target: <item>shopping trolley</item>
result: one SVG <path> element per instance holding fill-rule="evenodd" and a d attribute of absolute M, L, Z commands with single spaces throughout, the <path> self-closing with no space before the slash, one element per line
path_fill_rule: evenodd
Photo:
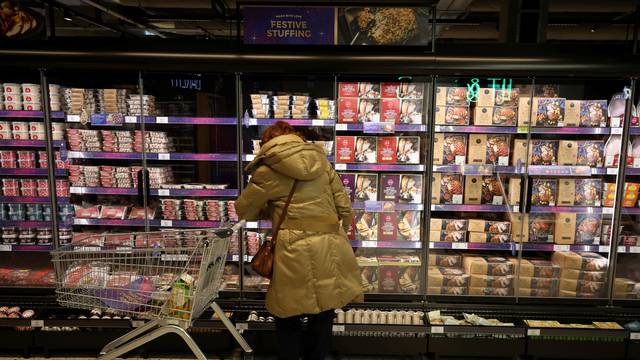
<path fill-rule="evenodd" d="M 146 319 L 150 321 L 106 345 L 102 350 L 100 359 L 107 360 L 116 358 L 165 334 L 174 333 L 180 336 L 198 360 L 206 360 L 205 356 L 186 330 L 210 306 L 246 353 L 244 357 L 251 357 L 252 350 L 221 309 L 213 300 L 217 298 L 231 236 L 244 225 L 242 221 L 231 227 L 222 227 L 218 229 L 179 230 L 139 233 L 115 234 L 89 234 L 78 237 L 70 244 L 52 251 L 52 260 L 55 266 L 58 302 L 63 306 L 88 310 L 97 309 L 119 315 Z"/>

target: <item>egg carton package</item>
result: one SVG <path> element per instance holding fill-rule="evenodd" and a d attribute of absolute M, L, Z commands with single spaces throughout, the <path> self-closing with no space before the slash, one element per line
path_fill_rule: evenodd
<path fill-rule="evenodd" d="M 129 96 L 127 99 L 128 113 L 131 115 L 140 115 L 144 112 L 144 115 L 156 115 L 156 103 L 155 96 L 149 95 L 129 94 Z"/>

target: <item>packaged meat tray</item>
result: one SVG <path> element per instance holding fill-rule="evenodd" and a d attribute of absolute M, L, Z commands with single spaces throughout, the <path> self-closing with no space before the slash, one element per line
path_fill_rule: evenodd
<path fill-rule="evenodd" d="M 75 211 L 75 217 L 78 218 L 93 218 L 95 219 L 100 218 L 100 206 L 98 205 L 93 206 L 83 207 L 79 205 L 74 205 Z"/>

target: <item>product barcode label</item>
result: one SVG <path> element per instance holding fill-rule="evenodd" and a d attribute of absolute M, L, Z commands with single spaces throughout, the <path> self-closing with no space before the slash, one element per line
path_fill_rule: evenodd
<path fill-rule="evenodd" d="M 82 192 L 80 187 L 71 186 L 69 189 L 70 193 L 79 194 L 84 193 Z"/>
<path fill-rule="evenodd" d="M 432 242 L 429 243 L 429 248 L 431 249 L 435 248 L 435 244 Z"/>
<path fill-rule="evenodd" d="M 570 249 L 570 245 L 554 245 L 554 251 L 569 251 Z"/>
<path fill-rule="evenodd" d="M 502 205 L 503 203 L 503 197 L 501 196 L 494 196 L 493 199 L 492 204 L 495 205 Z"/>
<path fill-rule="evenodd" d="M 135 116 L 125 116 L 124 122 L 127 123 L 137 123 L 137 117 Z"/>
<path fill-rule="evenodd" d="M 168 123 L 168 117 L 156 117 L 156 123 L 162 123 L 164 124 Z"/>
<path fill-rule="evenodd" d="M 326 123 L 322 120 L 312 120 L 312 126 L 324 126 L 325 124 Z"/>
<path fill-rule="evenodd" d="M 621 135 L 622 134 L 622 130 L 624 130 L 620 127 L 613 127 L 615 128 L 611 128 L 611 134 Z M 613 119 L 612 120 L 613 122 Z"/>
<path fill-rule="evenodd" d="M 0 245 L 0 251 L 10 251 L 12 250 L 12 246 L 10 245 L 6 245 L 7 244 L 3 245 Z"/>
<path fill-rule="evenodd" d="M 258 228 L 258 222 L 246 222 L 245 225 L 246 228 Z"/>
<path fill-rule="evenodd" d="M 632 167 L 635 168 L 640 168 L 640 157 L 636 157 L 633 159 L 633 163 Z"/>
<path fill-rule="evenodd" d="M 67 115 L 67 122 L 80 122 L 80 115 Z"/>
<path fill-rule="evenodd" d="M 508 166 L 509 164 L 509 157 L 502 156 L 498 158 L 498 165 L 501 166 Z"/>
<path fill-rule="evenodd" d="M 468 244 L 464 243 L 453 242 L 451 248 L 454 249 L 467 249 L 467 245 Z"/>
<path fill-rule="evenodd" d="M 462 204 L 463 196 L 461 195 L 453 195 L 452 198 L 452 203 L 455 204 Z"/>
<path fill-rule="evenodd" d="M 606 207 L 602 209 L 602 213 L 605 214 L 613 214 L 613 208 L 611 207 Z"/>
<path fill-rule="evenodd" d="M 338 170 L 346 170 L 347 168 L 346 164 L 335 164 L 335 169 Z"/>
<path fill-rule="evenodd" d="M 618 169 L 616 168 L 607 168 L 606 173 L 607 171 L 607 175 L 617 175 L 618 173 Z"/>
<path fill-rule="evenodd" d="M 170 160 L 170 154 L 168 153 L 158 153 L 158 159 L 161 160 Z"/>
<path fill-rule="evenodd" d="M 31 320 L 31 327 L 37 327 L 39 328 L 44 327 L 44 320 Z"/>
<path fill-rule="evenodd" d="M 336 130 L 339 131 L 346 131 L 347 129 L 347 124 L 336 124 L 335 127 Z"/>
<path fill-rule="evenodd" d="M 640 253 L 640 246 L 630 246 L 629 248 L 629 252 L 632 253 Z"/>
<path fill-rule="evenodd" d="M 345 326 L 343 325 L 333 325 L 333 332 L 344 332 L 345 330 Z"/>
<path fill-rule="evenodd" d="M 236 325 L 236 329 L 239 330 L 247 330 L 248 328 L 248 323 L 237 323 Z"/>
<path fill-rule="evenodd" d="M 465 165 L 466 160 L 465 157 L 466 156 L 456 156 L 455 159 L 455 164 L 458 165 Z"/>
<path fill-rule="evenodd" d="M 172 227 L 172 225 L 173 225 L 171 220 L 161 220 L 160 224 L 162 228 L 163 227 Z"/>
<path fill-rule="evenodd" d="M 362 241 L 362 247 L 368 247 L 373 248 L 377 247 L 377 242 L 375 241 Z"/>
<path fill-rule="evenodd" d="M 431 329 L 431 333 L 434 334 L 440 334 L 444 333 L 444 327 L 442 326 L 432 326 Z"/>
<path fill-rule="evenodd" d="M 519 206 L 517 205 L 515 206 L 513 206 L 513 212 L 519 212 Z"/>
<path fill-rule="evenodd" d="M 246 156 L 245 154 L 245 160 L 248 161 L 253 161 L 255 159 L 256 155 L 251 154 L 247 154 Z"/>
<path fill-rule="evenodd" d="M 600 245 L 599 248 L 599 252 L 609 252 L 609 246 L 605 245 Z"/>
<path fill-rule="evenodd" d="M 169 196 L 170 194 L 170 190 L 168 189 L 159 189 L 158 191 L 158 195 L 161 196 Z"/>
<path fill-rule="evenodd" d="M 640 340 L 640 332 L 634 332 L 630 333 L 630 339 L 633 340 Z"/>
<path fill-rule="evenodd" d="M 530 336 L 540 336 L 541 334 L 541 333 L 540 329 L 528 329 L 527 331 L 527 335 Z"/>

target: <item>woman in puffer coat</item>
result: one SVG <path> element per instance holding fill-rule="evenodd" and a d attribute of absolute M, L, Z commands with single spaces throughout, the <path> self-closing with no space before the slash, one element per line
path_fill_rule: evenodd
<path fill-rule="evenodd" d="M 298 359 L 303 352 L 304 359 L 324 359 L 327 352 L 331 335 L 334 309 L 340 308 L 351 302 L 360 302 L 363 298 L 358 265 L 346 235 L 350 225 L 352 212 L 350 201 L 339 178 L 327 160 L 325 152 L 321 146 L 304 142 L 303 138 L 286 122 L 278 122 L 264 131 L 260 150 L 257 156 L 245 169 L 253 174 L 250 181 L 235 204 L 240 219 L 253 220 L 269 219 L 274 225 L 278 222 L 295 178 L 298 182 L 286 215 L 277 237 L 273 274 L 266 298 L 266 309 L 275 316 L 280 359 Z M 302 316 L 308 316 L 308 334 L 302 338 Z"/>

